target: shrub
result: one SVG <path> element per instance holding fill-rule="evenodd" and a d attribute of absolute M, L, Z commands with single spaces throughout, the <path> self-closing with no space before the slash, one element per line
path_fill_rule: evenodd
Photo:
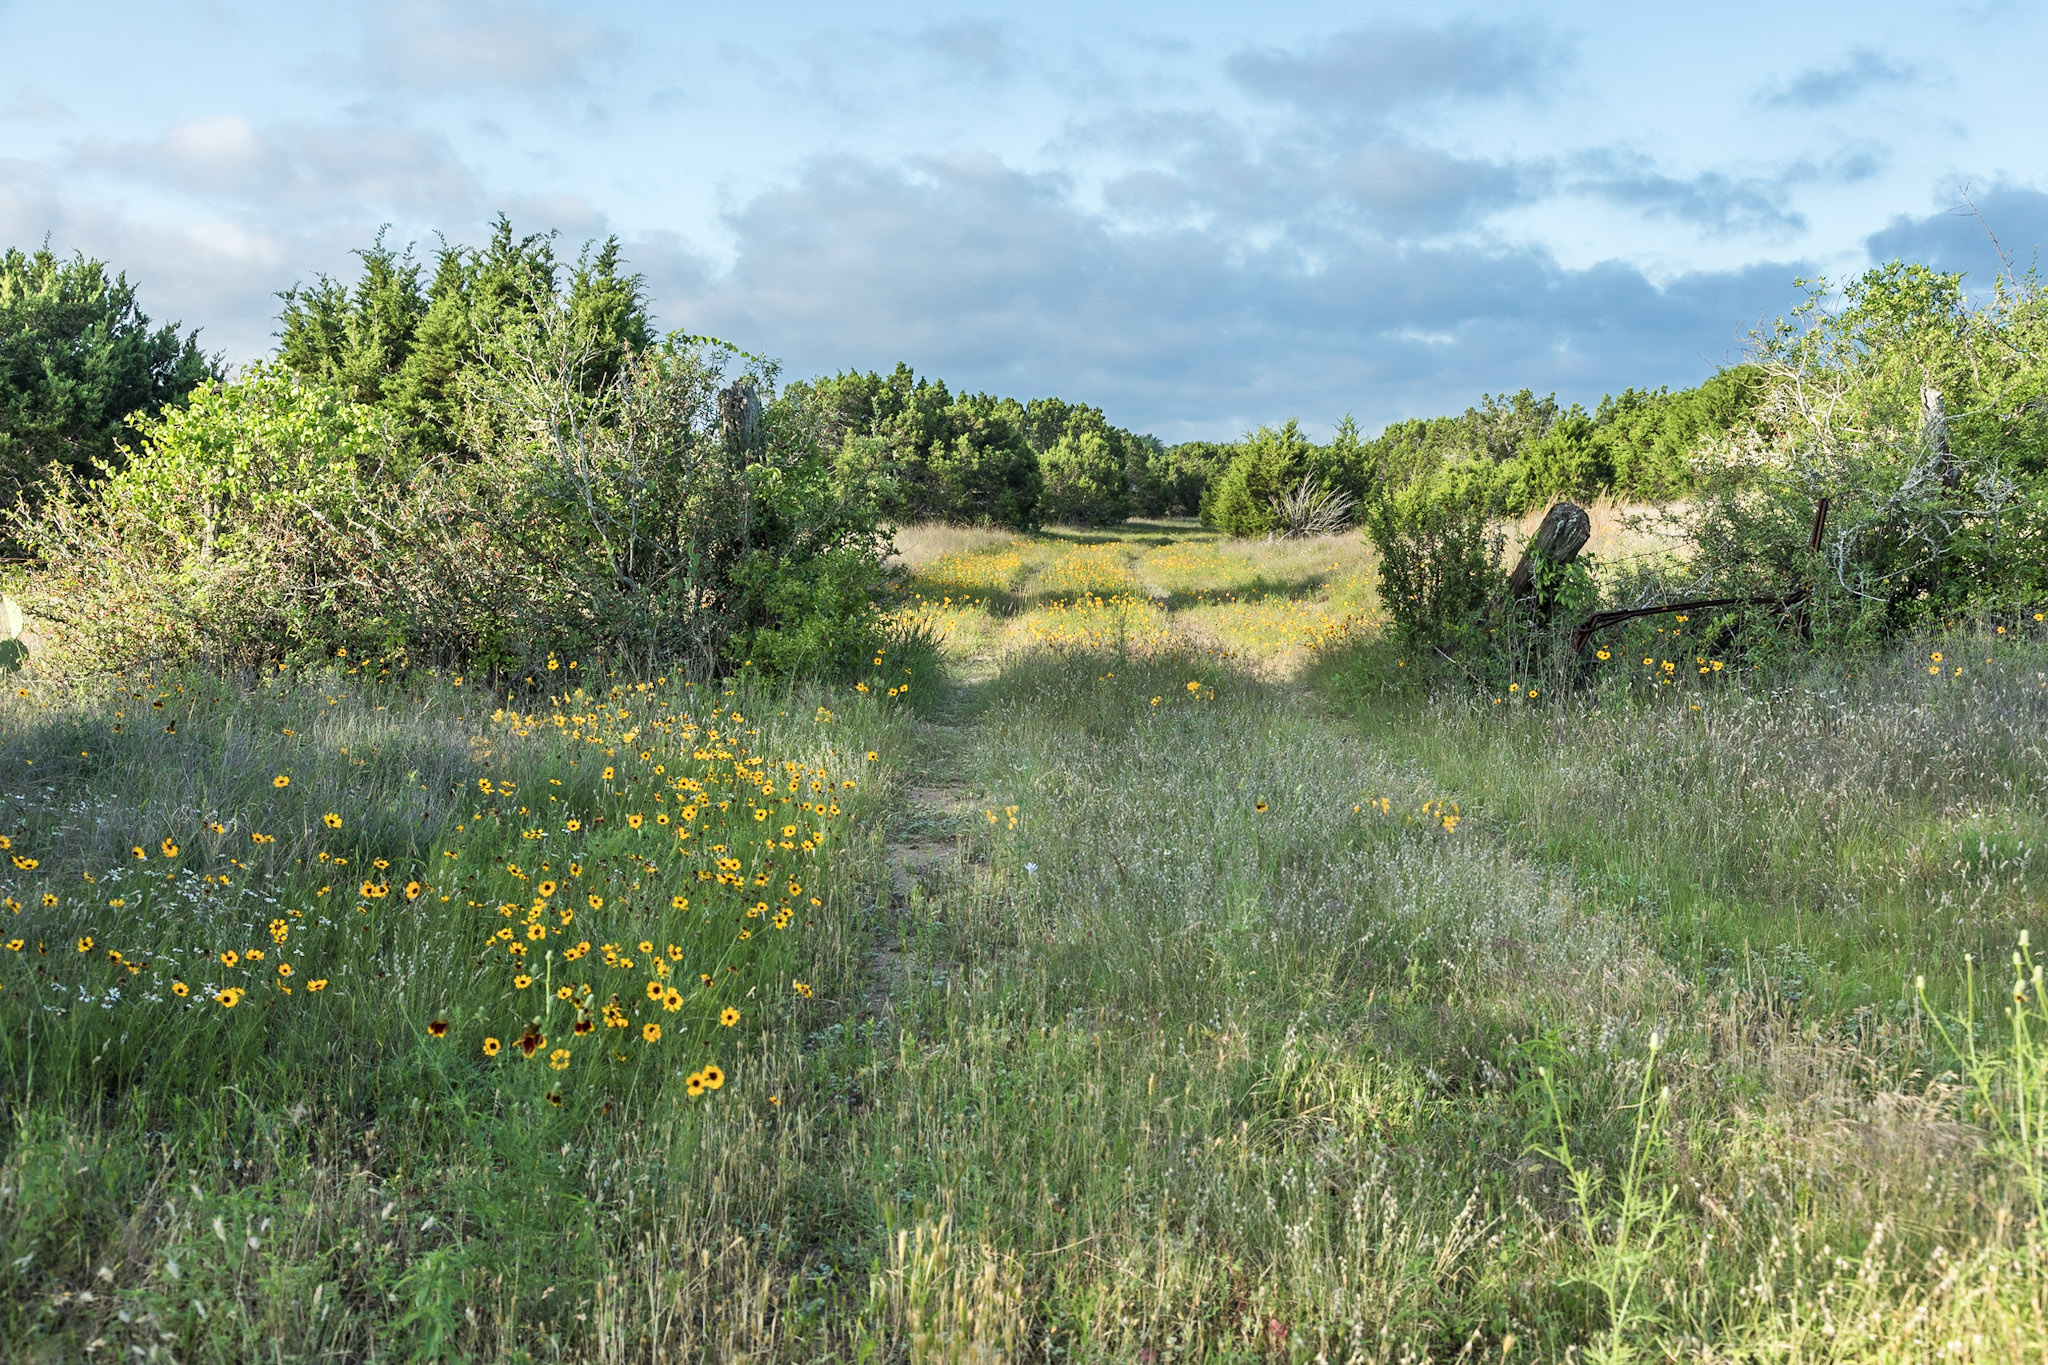
<path fill-rule="evenodd" d="M 1493 603 L 1503 598 L 1506 580 L 1499 566 L 1504 540 L 1486 498 L 1473 486 L 1453 487 L 1445 491 L 1425 490 L 1377 497 L 1366 504 L 1361 521 L 1379 556 L 1379 595 L 1397 639 L 1408 648 L 1427 648 L 1454 655 L 1469 651 L 1487 639 L 1486 624 Z"/>
<path fill-rule="evenodd" d="M 1864 274 L 1836 298 L 1818 281 L 1791 317 L 1754 340 L 1762 390 L 1751 422 L 1711 452 L 1693 524 L 1689 587 L 1714 595 L 1773 594 L 1811 588 L 1810 619 L 1823 640 L 1883 635 L 2005 601 L 2036 601 L 2048 588 L 2048 419 L 2037 397 L 2048 377 L 2039 358 L 2048 339 L 2048 301 L 2032 281 L 2003 283 L 1991 303 L 1971 305 L 1957 276 L 1896 263 Z M 1817 555 L 1810 545 L 1815 508 L 1827 498 L 1829 515 Z"/>
<path fill-rule="evenodd" d="M 103 263 L 78 256 L 66 262 L 45 249 L 31 254 L 11 249 L 0 255 L 0 506 L 21 496 L 39 501 L 47 467 L 60 464 L 75 478 L 89 478 L 100 465 L 118 465 L 131 445 L 125 422 L 134 411 L 153 412 L 182 400 L 195 386 L 215 374 L 215 364 L 200 352 L 194 331 L 181 337 L 176 323 L 152 329 L 125 274 L 109 275 Z"/>
<path fill-rule="evenodd" d="M 1202 511 L 1203 523 L 1236 538 L 1271 535 L 1279 526 L 1274 503 L 1291 489 L 1305 473 L 1314 448 L 1301 433 L 1297 422 L 1291 419 L 1281 428 L 1262 427 L 1246 437 L 1218 480 L 1212 484 Z"/>
<path fill-rule="evenodd" d="M 610 379 L 589 383 L 602 336 L 557 297 L 535 301 L 530 321 L 495 339 L 497 360 L 464 376 L 462 447 L 474 454 L 413 459 L 389 419 L 330 384 L 259 366 L 232 383 L 206 386 L 187 409 L 150 424 L 139 456 L 97 489 L 70 484 L 42 515 L 20 518 L 20 533 L 43 560 L 29 608 L 69 628 L 71 649 L 96 663 L 195 657 L 236 665 L 348 649 L 489 669 L 517 668 L 546 652 L 599 653 L 699 675 L 757 654 L 760 667 L 819 669 L 850 663 L 867 649 L 877 625 L 867 594 L 877 579 L 881 541 L 872 507 L 838 495 L 811 407 L 773 397 L 774 370 L 725 348 L 679 337 L 622 359 Z M 736 423 L 720 413 L 720 396 L 771 395 L 756 423 Z"/>
<path fill-rule="evenodd" d="M 1038 511 L 1041 522 L 1086 526 L 1114 525 L 1129 517 L 1131 501 L 1127 480 L 1125 435 L 1108 426 L 1093 409 L 1086 410 L 1093 420 L 1074 420 L 1054 443 L 1039 456 L 1044 489 Z"/>

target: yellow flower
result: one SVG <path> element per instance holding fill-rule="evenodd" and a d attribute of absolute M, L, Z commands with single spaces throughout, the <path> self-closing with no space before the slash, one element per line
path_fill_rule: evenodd
<path fill-rule="evenodd" d="M 90 936 L 80 937 L 77 941 L 77 951 L 82 954 L 91 952 L 94 946 L 94 941 Z"/>
<path fill-rule="evenodd" d="M 613 781 L 615 776 L 615 772 L 614 768 L 608 765 L 602 771 L 601 777 L 603 781 L 608 782 Z"/>
<path fill-rule="evenodd" d="M 273 778 L 273 787 L 280 789 L 288 787 L 290 783 L 290 778 L 282 773 Z"/>
<path fill-rule="evenodd" d="M 321 978 L 308 981 L 306 989 L 310 992 L 315 992 L 324 991 L 328 984 L 327 979 Z"/>
<path fill-rule="evenodd" d="M 58 903 L 58 897 L 53 893 L 46 892 L 42 898 L 42 904 L 44 908 L 50 908 L 55 907 Z"/>
<path fill-rule="evenodd" d="M 704 1085 L 709 1089 L 716 1090 L 723 1085 L 725 1077 L 721 1068 L 714 1064 L 706 1067 L 702 1073 Z"/>
<path fill-rule="evenodd" d="M 722 1026 L 729 1027 L 736 1025 L 740 1018 L 740 1013 L 736 1008 L 729 1006 L 721 1011 L 720 1022 Z"/>
<path fill-rule="evenodd" d="M 689 901 L 688 897 L 681 895 L 677 895 L 672 898 L 671 904 L 673 909 L 679 911 L 688 909 Z"/>
<path fill-rule="evenodd" d="M 535 889 L 538 896 L 544 899 L 552 897 L 556 890 L 556 883 L 551 880 L 542 880 Z"/>
<path fill-rule="evenodd" d="M 483 1040 L 482 1051 L 488 1057 L 494 1057 L 501 1051 L 501 1041 L 496 1036 L 488 1036 Z"/>
<path fill-rule="evenodd" d="M 627 816 L 626 822 L 629 828 L 636 830 L 640 829 L 644 822 L 644 818 L 642 814 L 638 813 L 632 813 Z"/>
<path fill-rule="evenodd" d="M 162 854 L 165 858 L 174 858 L 179 855 L 180 847 L 171 839 L 167 837 L 161 841 L 160 847 Z"/>
<path fill-rule="evenodd" d="M 572 1054 L 565 1048 L 557 1048 L 549 1054 L 549 1062 L 551 1069 L 558 1071 L 565 1070 L 569 1066 Z M 558 1097 L 551 1097 L 558 1105 L 560 1101 Z"/>
<path fill-rule="evenodd" d="M 241 1000 L 243 993 L 239 988 L 230 987 L 219 991 L 216 998 L 223 1007 L 233 1009 Z"/>
<path fill-rule="evenodd" d="M 642 1036 L 645 1042 L 651 1044 L 659 1041 L 662 1036 L 661 1024 L 650 1022 L 643 1025 Z"/>
<path fill-rule="evenodd" d="M 578 832 L 581 828 L 581 824 L 580 820 L 572 819 L 566 822 L 566 828 L 568 832 Z"/>
<path fill-rule="evenodd" d="M 444 1038 L 450 1029 L 447 1020 L 438 1018 L 431 1021 L 427 1026 L 427 1031 L 430 1036 L 436 1039 Z"/>
<path fill-rule="evenodd" d="M 532 983 L 532 978 L 524 973 L 516 975 L 513 979 L 513 983 L 516 989 L 523 990 L 528 988 Z"/>
<path fill-rule="evenodd" d="M 189 995 L 189 989 L 186 984 L 181 981 L 175 980 L 171 983 L 171 990 L 174 995 L 181 998 Z"/>
<path fill-rule="evenodd" d="M 337 813 L 329 812 L 323 816 L 323 822 L 329 829 L 340 829 L 343 823 L 342 819 Z"/>
<path fill-rule="evenodd" d="M 134 858 L 138 860 L 146 860 L 147 856 L 146 852 L 140 845 L 131 847 L 131 853 Z"/>
<path fill-rule="evenodd" d="M 231 967 L 236 966 L 240 959 L 238 954 L 233 949 L 219 953 L 219 959 L 224 966 Z"/>
<path fill-rule="evenodd" d="M 604 903 L 604 897 L 596 894 L 591 894 L 587 896 L 587 901 L 591 909 L 595 910 L 603 908 Z"/>
<path fill-rule="evenodd" d="M 277 973 L 280 977 L 289 978 L 294 974 L 294 970 L 290 964 L 286 963 L 279 963 L 277 969 Z"/>
<path fill-rule="evenodd" d="M 688 1077 L 686 1083 L 687 1093 L 693 1097 L 700 1096 L 706 1091 L 706 1085 L 702 1073 L 691 1073 Z"/>

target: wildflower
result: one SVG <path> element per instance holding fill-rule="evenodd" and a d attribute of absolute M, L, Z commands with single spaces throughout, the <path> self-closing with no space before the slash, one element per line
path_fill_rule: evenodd
<path fill-rule="evenodd" d="M 686 910 L 689 905 L 689 901 L 688 897 L 681 895 L 677 895 L 672 898 L 671 905 L 673 909 L 679 911 Z"/>
<path fill-rule="evenodd" d="M 629 828 L 636 830 L 642 828 L 644 821 L 644 816 L 638 812 L 627 815 L 626 822 Z"/>
<path fill-rule="evenodd" d="M 230 987 L 222 990 L 217 994 L 216 998 L 223 1007 L 233 1009 L 241 1000 L 243 993 L 239 988 Z"/>
<path fill-rule="evenodd" d="M 565 828 L 570 833 L 579 832 L 582 826 L 580 820 L 575 819 L 571 819 L 566 822 Z"/>
<path fill-rule="evenodd" d="M 409 901 L 416 900 L 424 889 L 419 882 L 413 881 L 408 883 L 404 889 L 405 898 Z"/>
<path fill-rule="evenodd" d="M 532 983 L 532 978 L 528 975 L 522 973 L 517 975 L 513 979 L 513 983 L 516 989 L 523 990 L 528 988 Z"/>
<path fill-rule="evenodd" d="M 336 813 L 330 812 L 323 815 L 323 823 L 330 829 L 340 829 L 343 823 L 342 818 Z"/>
<path fill-rule="evenodd" d="M 185 983 L 180 980 L 174 980 L 171 984 L 171 990 L 174 995 L 181 998 L 186 997 L 189 993 L 189 988 Z"/>
<path fill-rule="evenodd" d="M 605 902 L 602 896 L 595 894 L 591 894 L 587 896 L 587 901 L 591 909 L 596 910 L 601 909 Z"/>
<path fill-rule="evenodd" d="M 328 986 L 328 980 L 324 978 L 311 980 L 307 984 L 306 989 L 310 992 L 317 992 L 322 991 Z"/>
<path fill-rule="evenodd" d="M 606 782 L 614 781 L 615 771 L 613 767 L 608 765 L 602 770 L 601 779 Z"/>
<path fill-rule="evenodd" d="M 483 1040 L 482 1049 L 485 1056 L 494 1057 L 499 1054 L 501 1047 L 500 1040 L 494 1036 L 488 1036 Z"/>
<path fill-rule="evenodd" d="M 274 788 L 281 789 L 288 787 L 290 783 L 290 778 L 282 773 L 273 778 L 272 784 Z"/>
<path fill-rule="evenodd" d="M 527 936 L 529 940 L 538 941 L 546 938 L 547 930 L 545 924 L 535 923 L 528 926 Z"/>
<path fill-rule="evenodd" d="M 722 1087 L 725 1077 L 721 1068 L 714 1064 L 703 1069 L 702 1076 L 706 1088 L 713 1090 Z"/>
<path fill-rule="evenodd" d="M 707 1087 L 702 1073 L 691 1073 L 688 1077 L 686 1083 L 687 1092 L 691 1097 L 701 1096 L 705 1091 Z"/>
<path fill-rule="evenodd" d="M 174 858 L 179 855 L 180 847 L 171 839 L 167 837 L 161 841 L 160 847 L 162 854 L 165 858 Z"/>
<path fill-rule="evenodd" d="M 535 887 L 536 895 L 544 899 L 552 897 L 556 890 L 556 883 L 551 880 L 544 880 Z"/>
<path fill-rule="evenodd" d="M 811 997 L 813 993 L 813 988 L 810 984 L 797 980 L 792 980 L 792 988 L 798 996 L 805 998 Z"/>
<path fill-rule="evenodd" d="M 1268 810 L 1268 804 L 1262 800 L 1255 803 L 1255 810 L 1262 813 Z"/>
<path fill-rule="evenodd" d="M 677 945 L 672 943 L 668 945 L 667 952 L 671 961 L 680 962 L 683 958 L 684 954 L 682 949 Z"/>
<path fill-rule="evenodd" d="M 542 1048 L 546 1046 L 547 1040 L 530 1024 L 514 1043 L 529 1060 Z"/>
<path fill-rule="evenodd" d="M 277 974 L 282 978 L 290 978 L 294 973 L 294 968 L 288 963 L 279 963 L 277 969 Z"/>
<path fill-rule="evenodd" d="M 427 1033 L 436 1040 L 446 1036 L 450 1028 L 448 1020 L 437 1018 L 427 1024 Z"/>
<path fill-rule="evenodd" d="M 558 1071 L 564 1070 L 568 1067 L 572 1055 L 567 1048 L 558 1048 L 549 1054 L 549 1062 L 551 1069 Z"/>
<path fill-rule="evenodd" d="M 736 1025 L 740 1018 L 740 1013 L 736 1008 L 729 1006 L 721 1011 L 719 1023 L 723 1026 L 730 1027 Z"/>
<path fill-rule="evenodd" d="M 1943 662 L 1944 655 L 1939 651 L 1934 651 L 1930 656 L 1931 660 L 1937 664 Z"/>
<path fill-rule="evenodd" d="M 571 1031 L 578 1036 L 586 1035 L 594 1030 L 594 1023 L 591 1019 L 584 1017 L 576 1020 Z"/>
<path fill-rule="evenodd" d="M 652 1022 L 644 1024 L 641 1032 L 644 1041 L 649 1044 L 658 1042 L 662 1036 L 662 1029 L 660 1024 Z"/>
<path fill-rule="evenodd" d="M 147 856 L 146 852 L 140 845 L 131 847 L 131 854 L 137 860 L 146 860 Z"/>
<path fill-rule="evenodd" d="M 219 953 L 219 959 L 224 966 L 231 967 L 237 965 L 240 956 L 232 949 Z"/>
<path fill-rule="evenodd" d="M 251 948 L 245 953 L 245 957 L 250 961 L 262 961 L 265 955 L 263 950 Z"/>
<path fill-rule="evenodd" d="M 94 940 L 89 937 L 80 937 L 77 941 L 77 951 L 82 954 L 91 952 L 94 946 Z"/>
<path fill-rule="evenodd" d="M 867 761 L 877 761 L 879 756 L 877 751 L 869 750 L 866 755 Z"/>
<path fill-rule="evenodd" d="M 118 909 L 124 908 L 127 900 L 123 897 L 116 897 L 110 899 L 108 903 L 111 908 Z"/>

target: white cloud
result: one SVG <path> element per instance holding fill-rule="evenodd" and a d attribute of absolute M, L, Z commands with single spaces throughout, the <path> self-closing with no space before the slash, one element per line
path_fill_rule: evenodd
<path fill-rule="evenodd" d="M 602 28 L 580 17 L 523 0 L 385 0 L 368 10 L 364 55 L 368 71 L 382 83 L 426 91 L 460 90 L 481 85 L 531 91 L 585 82 L 598 62 L 614 53 L 617 45 Z"/>

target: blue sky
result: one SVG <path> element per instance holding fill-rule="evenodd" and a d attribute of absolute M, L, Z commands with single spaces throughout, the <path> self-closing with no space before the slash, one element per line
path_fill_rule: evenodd
<path fill-rule="evenodd" d="M 1796 275 L 1841 275 L 1896 255 L 1965 270 L 1986 285 L 1999 264 L 1969 200 L 2023 269 L 2048 235 L 2048 99 L 2039 73 L 2048 9 L 1998 4 L 1437 5 L 821 4 L 551 6 L 532 0 L 428 0 L 360 5 L 0 3 L 0 242 L 96 254 L 129 270 L 153 315 L 201 327 L 203 343 L 241 361 L 270 346 L 279 288 L 335 271 L 386 222 L 399 242 L 478 241 L 501 208 L 521 231 L 559 228 L 567 247 L 615 233 L 648 283 L 658 321 L 781 357 L 790 375 L 906 361 L 959 387 L 1094 401 L 1115 421 L 1168 438 L 1221 437 L 1293 415 L 1322 432 L 1347 411 L 1365 425 L 1461 409 L 1483 392 L 1528 387 L 1588 403 L 1628 385 L 1691 384 L 1739 355 L 1747 329 L 1788 307 Z"/>

